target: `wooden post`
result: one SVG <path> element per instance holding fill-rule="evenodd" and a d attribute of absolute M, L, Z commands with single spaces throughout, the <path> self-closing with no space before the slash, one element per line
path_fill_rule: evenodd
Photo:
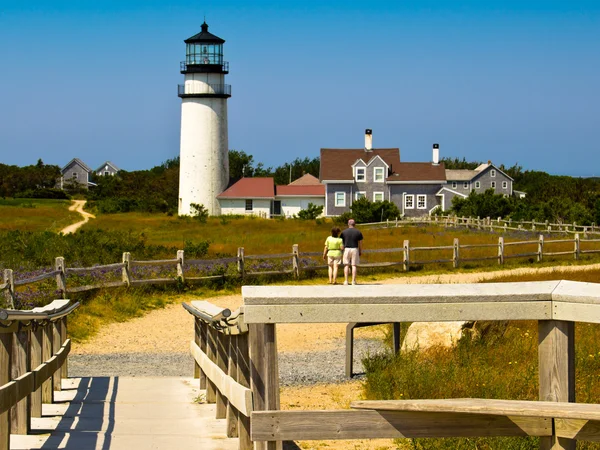
<path fill-rule="evenodd" d="M 574 322 L 550 320 L 543 320 L 538 322 L 539 396 L 539 401 L 564 402 L 575 402 L 575 362 L 574 339 Z M 575 450 L 575 440 L 559 438 L 554 434 L 552 437 L 540 437 L 540 450 Z"/>
<path fill-rule="evenodd" d="M 184 250 L 178 250 L 177 253 L 177 277 L 181 280 L 179 281 L 184 282 Z"/>
<path fill-rule="evenodd" d="M 477 216 L 477 229 L 481 229 L 481 221 L 480 216 Z"/>
<path fill-rule="evenodd" d="M 245 274 L 244 263 L 244 248 L 239 246 L 237 254 L 238 260 L 238 272 L 240 275 L 243 280 Z"/>
<path fill-rule="evenodd" d="M 207 325 L 207 349 L 206 353 L 208 357 L 211 361 L 216 362 L 216 335 L 217 331 L 212 327 Z M 215 403 L 216 399 L 216 387 L 207 377 L 206 393 L 206 397 L 207 403 Z"/>
<path fill-rule="evenodd" d="M 292 264 L 294 277 L 297 279 L 299 278 L 299 270 L 300 272 L 299 263 L 299 253 L 298 244 L 294 244 L 292 250 L 293 254 L 292 259 Z"/>
<path fill-rule="evenodd" d="M 502 265 L 504 262 L 504 240 L 502 236 L 499 237 L 498 246 L 498 261 L 499 265 Z"/>
<path fill-rule="evenodd" d="M 544 236 L 540 234 L 539 236 L 537 257 L 537 261 L 540 262 L 543 260 L 543 254 L 544 240 Z"/>
<path fill-rule="evenodd" d="M 458 269 L 459 265 L 459 238 L 454 238 L 453 249 L 453 267 Z"/>
<path fill-rule="evenodd" d="M 588 227 L 584 226 L 583 229 L 583 235 L 584 239 L 588 238 Z"/>
<path fill-rule="evenodd" d="M 29 335 L 29 331 L 20 331 L 13 334 L 12 342 L 11 365 L 11 379 L 16 379 L 26 373 L 30 370 L 28 363 Z M 16 404 L 12 406 L 10 415 L 11 417 L 11 434 L 17 434 L 24 435 L 28 433 L 30 426 L 30 419 L 29 398 L 25 397 Z"/>
<path fill-rule="evenodd" d="M 251 384 L 251 375 L 249 353 L 249 348 L 248 333 L 245 333 L 238 336 L 237 341 L 238 377 L 238 382 L 245 387 L 250 388 Z M 240 413 L 238 419 L 238 428 L 239 450 L 253 450 L 253 444 L 250 438 L 250 418 Z"/>
<path fill-rule="evenodd" d="M 408 271 L 409 270 L 410 258 L 410 253 L 409 240 L 404 240 L 403 245 L 403 267 L 404 271 Z"/>
<path fill-rule="evenodd" d="M 207 355 L 207 336 L 208 326 L 205 322 L 200 320 L 198 325 L 199 327 L 199 339 L 198 344 L 201 350 Z M 199 375 L 199 389 L 207 389 L 207 377 L 201 369 Z"/>
<path fill-rule="evenodd" d="M 578 233 L 576 233 L 574 239 L 574 258 L 575 260 L 579 260 L 580 256 L 580 238 Z"/>
<path fill-rule="evenodd" d="M 53 339 L 53 354 L 55 355 L 58 351 L 62 345 L 61 338 L 61 322 L 57 320 L 47 326 L 51 328 Z M 60 367 L 53 373 L 53 391 L 62 391 L 62 376 L 61 369 Z"/>
<path fill-rule="evenodd" d="M 227 374 L 235 381 L 237 381 L 237 373 L 238 369 L 237 364 L 237 335 L 226 336 L 229 345 L 228 346 L 228 366 Z M 233 438 L 238 437 L 238 410 L 228 401 L 226 413 L 226 431 L 227 437 Z"/>
<path fill-rule="evenodd" d="M 354 339 L 353 341 L 354 333 L 354 329 L 357 323 L 353 322 L 346 325 L 346 342 L 345 365 L 345 372 L 346 378 L 351 379 L 353 375 L 353 347 Z"/>
<path fill-rule="evenodd" d="M 0 386 L 3 386 L 11 381 L 11 362 L 10 364 L 13 333 L 0 333 Z M 10 410 L 8 410 L 0 414 L 0 450 L 8 450 L 10 446 Z"/>
<path fill-rule="evenodd" d="M 400 338 L 400 323 L 398 322 L 394 322 L 393 325 L 393 346 L 394 354 L 396 355 L 399 353 L 401 345 Z"/>
<path fill-rule="evenodd" d="M 224 373 L 228 373 L 228 346 L 229 337 L 221 332 L 215 330 L 216 336 L 216 364 Z M 224 394 L 217 389 L 216 392 L 216 419 L 226 419 L 226 414 L 228 401 Z"/>
<path fill-rule="evenodd" d="M 67 316 L 64 316 L 64 317 L 60 319 L 61 323 L 60 331 L 61 339 L 61 345 L 65 343 L 67 339 Z M 61 376 L 64 380 L 68 378 L 68 358 L 66 358 L 63 363 L 61 367 Z"/>
<path fill-rule="evenodd" d="M 122 261 L 124 265 L 122 269 L 122 282 L 126 283 L 128 287 L 129 286 L 130 286 L 131 279 L 130 274 L 130 266 L 131 256 L 130 252 L 124 252 L 123 254 Z"/>
<path fill-rule="evenodd" d="M 15 308 L 14 301 L 14 284 L 13 269 L 4 269 L 4 282 L 7 286 L 7 288 L 4 292 L 5 298 L 5 304 L 7 308 L 13 309 Z"/>
<path fill-rule="evenodd" d="M 535 220 L 534 222 L 533 220 L 532 225 L 532 231 L 535 232 L 536 230 Z"/>
<path fill-rule="evenodd" d="M 52 324 L 48 322 L 42 329 L 43 334 L 42 345 L 42 362 L 46 362 L 52 357 L 53 353 L 52 346 L 53 348 L 53 328 Z M 44 381 L 42 385 L 42 403 L 53 403 L 54 398 L 52 380 L 52 376 L 50 378 Z"/>
<path fill-rule="evenodd" d="M 195 317 L 194 318 L 194 341 L 199 348 L 200 346 L 200 319 Z M 195 359 L 194 357 L 194 366 L 193 377 L 198 379 L 200 378 L 200 374 L 202 370 Z"/>
<path fill-rule="evenodd" d="M 506 234 L 507 230 L 508 224 L 506 221 L 504 224 L 504 231 Z"/>
<path fill-rule="evenodd" d="M 66 299 L 66 283 L 65 266 L 64 257 L 55 257 L 55 270 L 60 271 L 56 276 L 57 290 L 61 291 L 61 298 Z"/>
<path fill-rule="evenodd" d="M 31 369 L 35 369 L 43 362 L 42 357 L 43 333 L 43 328 L 37 325 L 31 333 L 30 348 L 30 353 Z M 40 385 L 31 395 L 31 417 L 42 418 L 42 389 Z"/>

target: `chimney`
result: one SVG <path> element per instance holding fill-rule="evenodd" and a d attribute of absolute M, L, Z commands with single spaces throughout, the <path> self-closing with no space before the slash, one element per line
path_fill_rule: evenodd
<path fill-rule="evenodd" d="M 365 151 L 372 151 L 372 130 L 370 129 L 366 129 L 365 132 Z"/>
<path fill-rule="evenodd" d="M 432 157 L 432 161 L 433 165 L 438 165 L 439 163 L 439 144 L 435 143 L 433 144 Z"/>

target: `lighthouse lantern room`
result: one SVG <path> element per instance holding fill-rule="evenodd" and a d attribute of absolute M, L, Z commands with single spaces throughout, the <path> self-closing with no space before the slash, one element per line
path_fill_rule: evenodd
<path fill-rule="evenodd" d="M 223 48 L 224 40 L 208 32 L 208 24 L 202 23 L 201 32 L 185 40 L 186 46 L 186 60 L 181 63 L 180 71 L 184 76 L 184 84 L 178 85 L 178 96 L 182 99 L 181 120 L 179 202 L 178 211 L 180 215 L 194 215 L 196 211 L 193 205 L 203 205 L 211 215 L 220 215 L 220 208 L 216 197 L 227 188 L 229 180 L 227 106 L 227 100 L 231 95 L 231 86 L 225 83 L 225 76 L 228 72 L 229 67 L 227 62 L 223 61 Z"/>

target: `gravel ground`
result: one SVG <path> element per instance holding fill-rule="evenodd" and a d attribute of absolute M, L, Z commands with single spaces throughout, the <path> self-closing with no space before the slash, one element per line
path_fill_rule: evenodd
<path fill-rule="evenodd" d="M 69 355 L 69 375 L 74 377 L 93 376 L 190 376 L 193 372 L 193 359 L 188 353 L 143 353 L 125 353 Z M 279 354 L 279 366 L 281 385 L 307 385 L 321 383 L 333 383 L 345 380 L 345 340 L 337 340 L 334 349 L 325 351 L 299 352 L 288 352 Z M 385 351 L 384 345 L 380 340 L 372 339 L 355 339 L 354 373 L 361 374 L 363 370 L 361 359 L 369 354 Z"/>

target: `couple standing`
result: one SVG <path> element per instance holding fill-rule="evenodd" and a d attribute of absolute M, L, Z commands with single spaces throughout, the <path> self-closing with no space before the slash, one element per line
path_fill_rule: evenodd
<path fill-rule="evenodd" d="M 338 266 L 342 258 L 342 250 L 343 252 L 344 274 L 345 278 L 344 285 L 348 285 L 348 278 L 350 265 L 352 269 L 352 284 L 356 285 L 356 278 L 357 266 L 359 263 L 359 258 L 362 254 L 362 244 L 363 236 L 361 232 L 355 228 L 355 221 L 351 218 L 348 222 L 348 228 L 343 231 L 340 237 L 340 229 L 336 227 L 332 228 L 331 234 L 325 242 L 325 246 L 323 255 L 323 259 L 327 258 L 328 264 L 329 280 L 329 284 L 336 284 Z"/>

